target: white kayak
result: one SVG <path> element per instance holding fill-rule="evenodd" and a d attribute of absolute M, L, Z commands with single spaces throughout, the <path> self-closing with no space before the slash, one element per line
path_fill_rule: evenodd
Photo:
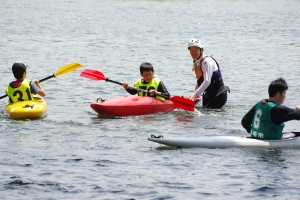
<path fill-rule="evenodd" d="M 262 140 L 249 138 L 245 137 L 227 136 L 203 137 L 199 138 L 156 138 L 152 137 L 147 139 L 150 141 L 162 144 L 173 147 L 184 148 L 229 148 L 240 147 L 263 148 L 300 148 L 300 139 L 299 134 L 294 137 L 285 139 L 275 140 Z"/>

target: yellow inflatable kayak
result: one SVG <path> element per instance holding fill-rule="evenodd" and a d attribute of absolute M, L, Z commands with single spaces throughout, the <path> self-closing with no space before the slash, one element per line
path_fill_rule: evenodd
<path fill-rule="evenodd" d="M 9 115 L 12 119 L 36 119 L 41 118 L 45 116 L 47 112 L 47 104 L 45 100 L 39 97 L 34 97 L 34 100 L 28 101 L 22 101 L 14 103 L 7 103 L 6 106 L 6 110 Z"/>

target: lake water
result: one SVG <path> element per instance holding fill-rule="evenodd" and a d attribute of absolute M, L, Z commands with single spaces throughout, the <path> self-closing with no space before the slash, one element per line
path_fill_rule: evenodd
<path fill-rule="evenodd" d="M 0 10 L 0 47 L 2 96 L 8 83 L 14 79 L 10 69 L 13 63 L 20 60 L 30 65 L 27 77 L 31 79 L 41 79 L 55 73 L 58 68 L 69 63 L 78 62 L 83 64 L 83 68 L 47 81 L 42 84 L 47 93 L 48 115 L 41 120 L 11 120 L 4 111 L 7 98 L 1 99 L 2 107 L 0 113 L 0 168 L 0 199 L 273 199 L 300 199 L 299 177 L 300 153 L 298 149 L 288 150 L 274 150 L 243 148 L 221 149 L 173 149 L 146 140 L 152 134 L 167 137 L 196 137 L 222 135 L 239 136 L 248 136 L 240 124 L 241 118 L 258 100 L 268 97 L 267 88 L 272 79 L 284 77 L 290 85 L 284 105 L 294 107 L 300 103 L 299 71 L 300 63 L 300 2 L 296 0 L 226 1 L 164 0 L 142 1 L 126 0 L 114 1 L 96 0 L 22 1 L 12 0 L 8 1 L 2 0 Z M 198 108 L 194 113 L 176 110 L 167 114 L 156 114 L 144 116 L 109 118 L 100 117 L 88 106 L 99 97 L 106 99 L 127 94 L 121 86 L 103 81 L 94 81 L 78 76 L 84 68 L 93 68 L 102 72 L 110 79 L 133 84 L 139 77 L 139 65 L 146 61 L 153 64 L 157 76 L 163 80 L 171 95 L 188 95 L 192 93 L 196 81 L 192 72 L 192 60 L 187 49 L 188 40 L 196 37 L 203 41 L 206 54 L 215 56 L 221 66 L 225 83 L 231 89 L 226 106 L 222 109 L 215 111 Z M 299 121 L 286 122 L 285 131 L 299 131 Z"/>

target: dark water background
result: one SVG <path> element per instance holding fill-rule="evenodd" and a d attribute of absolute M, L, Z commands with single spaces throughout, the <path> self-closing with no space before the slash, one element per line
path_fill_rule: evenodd
<path fill-rule="evenodd" d="M 225 82 L 231 89 L 227 105 L 222 110 L 214 111 L 198 109 L 193 113 L 177 110 L 168 114 L 158 114 L 143 116 L 115 118 L 100 118 L 88 105 L 100 97 L 105 99 L 127 94 L 120 86 L 102 81 L 92 81 L 79 76 L 81 69 L 43 83 L 49 108 L 47 116 L 42 119 L 17 121 L 9 119 L 5 111 L 6 99 L 1 99 L 2 107 L 0 113 L 0 199 L 248 199 L 300 199 L 299 182 L 300 154 L 298 149 L 288 150 L 246 149 L 241 148 L 227 149 L 172 149 L 147 141 L 151 134 L 162 135 L 166 137 L 195 137 L 220 135 L 247 136 L 240 124 L 241 117 L 259 100 L 267 97 L 267 88 L 271 80 L 283 76 L 290 85 L 284 105 L 291 107 L 300 104 L 299 73 L 300 53 L 300 2 L 296 0 L 255 1 L 196 1 L 192 0 L 174 1 L 137 1 L 125 0 L 121 1 L 88 0 L 30 1 L 2 0 L 0 8 L 0 67 L 2 91 L 3 95 L 7 84 L 13 79 L 11 67 L 14 62 L 20 60 L 30 65 L 28 79 L 41 79 L 55 73 L 59 67 L 72 62 L 80 62 L 87 68 L 97 69 L 111 79 L 132 84 L 139 78 L 139 64 L 145 61 L 152 63 L 157 76 L 161 78 L 172 95 L 188 95 L 193 91 L 195 80 L 191 70 L 191 60 L 187 47 L 188 41 L 196 36 L 204 42 L 206 54 L 215 56 L 221 66 Z M 299 131 L 299 121 L 287 122 L 284 131 Z"/>

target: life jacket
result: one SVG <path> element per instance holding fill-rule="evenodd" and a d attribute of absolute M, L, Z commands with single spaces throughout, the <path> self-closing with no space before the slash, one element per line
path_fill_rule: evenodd
<path fill-rule="evenodd" d="M 197 80 L 198 86 L 200 86 L 203 82 L 204 81 L 202 67 L 203 61 L 204 63 L 205 58 L 209 57 L 213 59 L 217 65 L 218 66 L 218 70 L 214 72 L 211 78 L 211 82 L 207 89 L 205 90 L 204 95 L 208 97 L 209 98 L 213 98 L 218 92 L 220 87 L 223 86 L 224 86 L 224 84 L 220 67 L 216 59 L 211 56 L 206 56 L 200 60 L 198 66 L 196 62 L 194 62 L 193 70 L 195 73 Z"/>
<path fill-rule="evenodd" d="M 19 86 L 15 88 L 13 86 L 13 82 L 12 82 L 7 86 L 6 90 L 6 94 L 8 95 L 10 103 L 19 102 L 17 101 L 22 101 L 33 100 L 34 98 L 30 90 L 30 86 L 31 80 L 23 80 L 20 86 Z"/>
<path fill-rule="evenodd" d="M 153 89 L 157 91 L 158 91 L 158 87 L 161 81 L 157 78 L 153 78 L 150 83 L 145 82 L 144 79 L 141 79 L 134 84 L 135 87 L 145 90 L 149 91 Z M 139 97 L 140 96 L 150 96 L 150 94 L 142 91 L 137 91 Z M 157 96 L 155 97 L 160 100 L 166 100 L 163 97 Z"/>
<path fill-rule="evenodd" d="M 271 109 L 278 105 L 280 105 L 274 102 L 266 102 L 266 100 L 262 100 L 256 104 L 255 109 L 254 115 L 252 120 L 251 131 L 251 138 L 266 139 L 270 140 L 275 139 L 281 139 L 282 137 L 282 132 L 284 127 L 284 123 L 282 123 L 278 125 L 272 122 L 271 115 L 270 113 Z"/>
<path fill-rule="evenodd" d="M 192 71 L 194 71 L 197 79 L 200 79 L 198 78 L 202 77 L 203 72 L 202 71 L 202 64 L 204 59 L 201 59 L 199 63 L 199 64 L 198 66 L 196 60 L 194 60 L 193 65 Z"/>

